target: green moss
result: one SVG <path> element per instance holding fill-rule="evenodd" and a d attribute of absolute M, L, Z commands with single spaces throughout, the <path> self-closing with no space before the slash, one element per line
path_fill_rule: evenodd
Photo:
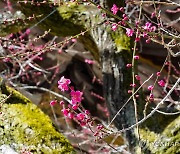
<path fill-rule="evenodd" d="M 7 92 L 11 93 L 11 97 L 5 101 L 7 102 L 1 102 L 1 106 L 0 129 L 0 145 L 8 145 L 14 149 L 18 152 L 25 148 L 34 153 L 43 153 L 47 154 L 52 153 L 56 154 L 63 153 L 74 153 L 73 148 L 64 136 L 59 133 L 53 126 L 51 121 L 49 117 L 42 112 L 37 106 L 33 104 L 25 97 L 18 92 L 9 87 L 5 89 L 7 94 Z M 3 90 L 0 90 L 0 97 L 5 95 Z"/>
<path fill-rule="evenodd" d="M 75 15 L 77 14 L 79 17 L 80 13 L 87 11 L 86 10 L 84 6 L 85 5 L 77 5 L 77 3 L 71 2 L 69 2 L 67 7 L 67 4 L 62 5 L 61 7 L 57 8 L 63 19 L 67 19 L 70 20 L 74 18 L 75 19 L 76 19 Z"/>
<path fill-rule="evenodd" d="M 31 103 L 29 99 L 28 99 L 17 91 L 10 87 L 7 87 L 6 85 L 6 87 L 1 90 L 3 90 L 2 93 L 8 96 L 11 95 L 8 99 L 6 103 L 8 103 L 13 104 L 18 102 L 19 103 L 27 104 L 25 103 Z"/>
<path fill-rule="evenodd" d="M 117 31 L 111 33 L 113 39 L 116 45 L 117 49 L 116 53 L 117 52 L 120 52 L 124 50 L 129 51 L 131 50 L 131 42 L 129 37 L 127 37 L 127 36 L 122 29 L 123 28 L 118 28 L 118 30 L 115 30 Z"/>
<path fill-rule="evenodd" d="M 163 125 L 165 130 L 156 132 L 146 126 L 147 127 L 142 127 L 139 129 L 141 142 L 144 145 L 143 148 L 144 151 L 148 149 L 149 151 L 150 149 L 151 153 L 162 154 L 175 154 L 180 152 L 180 116 L 175 119 L 176 120 L 171 121 L 167 126 L 167 123 L 165 122 L 169 120 L 167 119 L 168 120 L 161 122 L 166 124 Z M 156 121 L 158 127 L 158 121 Z"/>
<path fill-rule="evenodd" d="M 139 131 L 141 135 L 140 135 L 142 140 L 147 140 L 148 137 L 148 142 L 150 143 L 154 142 L 157 138 L 158 135 L 155 133 L 148 130 L 150 129 L 145 128 L 147 129 L 139 129 Z"/>
<path fill-rule="evenodd" d="M 173 122 L 168 125 L 167 126 L 165 130 L 164 129 L 163 134 L 168 135 L 166 136 L 172 137 L 178 134 L 178 131 L 180 131 L 180 116 L 178 116 Z"/>

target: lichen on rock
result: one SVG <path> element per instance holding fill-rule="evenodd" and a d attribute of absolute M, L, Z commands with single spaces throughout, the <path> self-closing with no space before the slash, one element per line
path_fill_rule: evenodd
<path fill-rule="evenodd" d="M 8 146 L 13 150 L 18 153 L 24 149 L 29 149 L 27 150 L 33 153 L 55 154 L 64 153 L 75 153 L 73 148 L 66 138 L 56 130 L 53 126 L 51 121 L 49 117 L 42 112 L 37 106 L 33 104 L 25 97 L 18 92 L 13 89 L 8 87 L 5 95 L 1 87 L 0 94 L 1 109 L 0 120 L 0 147 L 4 146 L 4 145 Z M 6 98 L 4 97 L 9 91 L 10 96 Z M 17 102 L 13 101 L 14 98 Z M 22 101 L 24 98 L 24 102 Z M 1 153 L 1 148 L 0 151 Z"/>
<path fill-rule="evenodd" d="M 137 149 L 137 153 L 147 153 L 147 151 L 150 151 L 151 153 L 160 154 L 172 154 L 179 153 L 180 151 L 180 116 L 179 116 L 172 121 L 170 122 L 167 121 L 171 118 L 168 119 L 166 116 L 166 121 L 163 120 L 162 122 L 164 123 L 168 123 L 163 129 L 162 131 L 158 132 L 153 131 L 152 128 L 154 126 L 148 127 L 142 127 L 139 129 L 140 137 L 141 141 L 140 141 L 143 152 L 138 152 L 138 150 Z"/>

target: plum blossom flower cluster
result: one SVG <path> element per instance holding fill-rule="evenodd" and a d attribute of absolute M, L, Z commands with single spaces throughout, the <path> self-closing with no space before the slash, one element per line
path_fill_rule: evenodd
<path fill-rule="evenodd" d="M 68 106 L 66 106 L 64 101 L 60 101 L 59 104 L 62 108 L 62 110 L 61 110 L 65 118 L 73 120 L 80 124 L 81 127 L 85 126 L 92 127 L 91 129 L 90 129 L 94 137 L 100 139 L 103 137 L 103 133 L 102 130 L 104 127 L 103 125 L 99 124 L 93 128 L 96 130 L 92 131 L 93 125 L 93 119 L 91 118 L 89 110 L 86 110 L 81 107 L 81 102 L 83 99 L 83 92 L 82 92 L 78 90 L 74 90 L 74 87 L 70 86 L 71 82 L 70 79 L 68 79 L 63 76 L 59 79 L 58 84 L 58 88 L 63 92 L 67 91 L 70 95 L 71 99 Z M 50 102 L 50 106 L 52 107 L 56 104 L 58 104 L 58 102 L 57 100 L 53 100 Z M 87 127 L 83 127 L 85 128 Z"/>
<path fill-rule="evenodd" d="M 150 43 L 150 36 L 148 34 L 149 32 L 153 32 L 156 31 L 156 26 L 152 26 L 152 23 L 148 22 L 146 22 L 144 26 L 138 27 L 139 26 L 140 26 L 138 22 L 136 23 L 139 30 L 137 30 L 138 32 L 138 37 L 135 38 L 135 40 L 136 42 L 140 40 L 141 36 L 145 38 L 147 38 L 146 43 Z M 128 37 L 132 37 L 135 32 L 136 29 L 130 28 L 126 28 L 126 34 Z"/>
<path fill-rule="evenodd" d="M 114 3 L 111 9 L 112 12 L 115 16 L 118 12 L 119 11 L 124 12 L 124 8 L 123 7 L 117 8 L 119 7 L 115 4 Z"/>
<path fill-rule="evenodd" d="M 68 85 L 72 82 L 68 79 L 64 78 L 64 76 L 62 77 L 61 78 L 58 82 L 58 87 L 61 91 L 65 92 L 63 91 L 68 91 L 69 89 Z"/>
<path fill-rule="evenodd" d="M 147 23 L 146 21 L 145 26 L 142 26 L 144 30 L 146 30 L 148 32 L 152 32 L 156 30 L 156 26 L 152 26 L 152 23 L 148 22 Z"/>
<path fill-rule="evenodd" d="M 60 103 L 59 104 L 63 107 L 62 112 L 65 117 L 69 119 L 72 119 L 78 122 L 81 126 L 85 126 L 92 121 L 90 118 L 89 111 L 87 110 L 82 111 L 82 109 L 80 107 L 81 102 L 83 99 L 83 92 L 74 90 L 74 89 L 75 88 L 70 86 L 71 82 L 70 79 L 68 79 L 63 76 L 62 76 L 58 82 L 58 88 L 63 92 L 67 91 L 68 92 L 69 92 L 71 98 L 70 103 L 68 106 L 69 107 L 66 107 L 64 101 L 60 101 Z M 54 100 L 50 102 L 50 105 L 53 106 L 58 103 L 56 102 L 58 101 Z"/>
<path fill-rule="evenodd" d="M 122 14 L 122 20 L 117 23 L 112 23 L 111 25 L 111 29 L 114 31 L 116 31 L 119 25 L 121 25 L 125 26 L 126 25 L 126 21 L 130 20 L 129 19 L 127 15 L 125 14 L 124 13 L 124 8 L 122 7 L 118 8 L 116 4 L 113 4 L 112 8 L 111 9 L 111 13 L 112 11 L 113 15 L 116 15 L 118 12 L 119 10 Z"/>
<path fill-rule="evenodd" d="M 141 37 L 146 38 L 146 43 L 150 43 L 151 39 L 151 36 L 149 36 L 150 31 L 151 32 L 155 32 L 157 28 L 155 28 L 157 27 L 151 24 L 153 23 L 149 22 L 147 22 L 143 25 L 139 23 L 141 22 L 137 21 L 136 20 L 134 26 L 131 24 L 131 26 L 129 26 L 130 25 L 126 22 L 130 20 L 127 14 L 126 15 L 123 7 L 117 8 L 119 7 L 115 4 L 114 3 L 111 9 L 111 11 L 113 15 L 117 15 L 117 14 L 119 10 L 122 14 L 122 20 L 117 23 L 113 23 L 111 24 L 111 28 L 114 32 L 115 31 L 118 29 L 118 26 L 123 26 L 124 28 L 127 24 L 129 28 L 125 28 L 126 32 L 126 34 L 128 37 L 132 37 L 136 32 L 138 35 L 139 36 L 135 38 L 136 43 L 137 42 L 141 40 L 140 39 Z M 129 23 L 134 23 L 132 21 Z"/>
<path fill-rule="evenodd" d="M 115 16 L 119 10 L 119 8 L 115 5 L 117 4 L 113 4 L 112 8 L 111 9 L 112 12 Z"/>
<path fill-rule="evenodd" d="M 133 36 L 134 32 L 134 30 L 129 28 L 126 28 L 126 35 L 129 37 Z"/>

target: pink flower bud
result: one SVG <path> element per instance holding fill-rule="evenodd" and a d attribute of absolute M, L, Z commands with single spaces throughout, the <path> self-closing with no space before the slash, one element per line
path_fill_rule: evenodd
<path fill-rule="evenodd" d="M 131 87 L 136 87 L 136 84 L 130 84 Z"/>
<path fill-rule="evenodd" d="M 87 110 L 83 111 L 86 113 L 84 114 L 89 114 L 91 113 Z"/>
<path fill-rule="evenodd" d="M 64 116 L 68 116 L 69 110 L 70 109 L 62 109 L 61 111 L 63 112 Z"/>
<path fill-rule="evenodd" d="M 74 38 L 70 40 L 74 43 L 77 42 L 77 39 Z"/>
<path fill-rule="evenodd" d="M 61 102 L 59 103 L 61 106 L 65 104 L 64 103 L 63 101 L 59 101 Z"/>
<path fill-rule="evenodd" d="M 80 124 L 82 127 L 86 125 L 86 122 L 81 122 Z"/>
<path fill-rule="evenodd" d="M 73 110 L 77 110 L 78 109 L 78 105 L 73 105 L 72 108 Z"/>
<path fill-rule="evenodd" d="M 137 56 L 134 56 L 134 59 L 139 60 L 139 56 L 135 55 Z"/>
<path fill-rule="evenodd" d="M 154 86 L 150 85 L 149 87 L 148 85 L 148 90 L 150 90 L 150 91 L 154 89 Z"/>
<path fill-rule="evenodd" d="M 127 64 L 126 67 L 128 68 L 132 67 L 132 64 Z"/>
<path fill-rule="evenodd" d="M 160 76 L 160 72 L 157 72 L 156 75 L 159 76 Z"/>
<path fill-rule="evenodd" d="M 164 87 L 165 86 L 165 82 L 162 80 L 161 80 L 158 82 L 159 86 Z"/>
<path fill-rule="evenodd" d="M 69 112 L 67 116 L 69 119 L 73 119 L 74 115 L 73 113 Z"/>
<path fill-rule="evenodd" d="M 135 75 L 136 80 L 141 80 L 141 77 L 139 75 Z"/>
<path fill-rule="evenodd" d="M 118 27 L 118 24 L 114 23 L 113 23 L 111 28 L 112 28 L 113 31 L 116 31 Z"/>
<path fill-rule="evenodd" d="M 122 12 L 124 12 L 124 8 L 122 7 L 121 7 L 118 9 Z"/>
<path fill-rule="evenodd" d="M 78 113 L 76 117 L 77 119 L 78 120 L 84 120 L 85 119 L 85 115 L 83 113 L 79 113 L 79 115 Z"/>
<path fill-rule="evenodd" d="M 99 5 L 96 6 L 98 7 L 96 8 L 101 9 L 101 6 Z"/>
<path fill-rule="evenodd" d="M 150 102 L 151 101 L 154 101 L 154 95 L 151 93 L 149 97 Z"/>
<path fill-rule="evenodd" d="M 54 100 L 50 102 L 50 105 L 53 106 L 58 102 L 55 100 Z"/>
<path fill-rule="evenodd" d="M 138 96 L 140 95 L 135 95 L 136 98 L 140 97 Z"/>
<path fill-rule="evenodd" d="M 99 130 L 103 129 L 104 128 L 103 125 L 98 125 L 97 128 Z"/>
<path fill-rule="evenodd" d="M 60 48 L 58 51 L 59 54 L 63 52 L 62 51 Z"/>
<path fill-rule="evenodd" d="M 93 136 L 98 136 L 99 132 L 97 131 L 96 131 Z"/>
<path fill-rule="evenodd" d="M 128 94 L 132 93 L 132 90 L 128 90 Z"/>

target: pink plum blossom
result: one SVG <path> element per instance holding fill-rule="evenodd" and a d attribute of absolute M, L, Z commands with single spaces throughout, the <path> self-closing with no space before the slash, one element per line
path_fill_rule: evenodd
<path fill-rule="evenodd" d="M 151 101 L 154 101 L 154 95 L 151 93 L 149 97 L 150 102 Z"/>
<path fill-rule="evenodd" d="M 150 90 L 150 91 L 154 89 L 154 86 L 150 85 L 149 87 L 148 85 L 148 90 Z"/>
<path fill-rule="evenodd" d="M 69 110 L 70 109 L 63 109 L 61 110 L 64 115 L 64 116 L 68 116 Z"/>
<path fill-rule="evenodd" d="M 72 103 L 74 106 L 77 102 L 81 102 L 82 98 L 82 95 L 83 93 L 79 91 L 76 91 L 72 90 L 70 94 L 71 94 Z"/>
<path fill-rule="evenodd" d="M 149 31 L 152 24 L 150 22 L 146 22 L 145 26 L 143 26 L 144 29 L 148 31 Z"/>
<path fill-rule="evenodd" d="M 50 103 L 51 106 L 53 106 L 58 102 L 56 100 L 52 100 Z"/>
<path fill-rule="evenodd" d="M 132 36 L 134 32 L 134 30 L 129 28 L 126 28 L 126 33 L 128 37 Z"/>
<path fill-rule="evenodd" d="M 111 10 L 114 15 L 116 15 L 119 9 L 116 5 L 117 4 L 113 4 L 112 8 L 111 9 Z"/>
<path fill-rule="evenodd" d="M 78 105 L 76 104 L 72 106 L 72 108 L 73 110 L 77 110 L 78 109 Z"/>
<path fill-rule="evenodd" d="M 160 76 L 160 72 L 157 72 L 156 75 L 159 76 Z"/>
<path fill-rule="evenodd" d="M 85 115 L 82 113 L 78 113 L 80 114 L 77 114 L 76 118 L 77 116 L 77 120 L 84 120 L 85 119 Z"/>
<path fill-rule="evenodd" d="M 165 86 L 165 82 L 162 80 L 161 80 L 158 82 L 159 86 L 164 87 Z"/>
<path fill-rule="evenodd" d="M 132 64 L 127 64 L 126 67 L 128 68 L 132 67 Z"/>
<path fill-rule="evenodd" d="M 141 77 L 139 75 L 135 75 L 136 80 L 141 80 Z"/>
<path fill-rule="evenodd" d="M 137 55 L 133 57 L 135 58 L 133 59 L 139 60 L 139 56 Z"/>
<path fill-rule="evenodd" d="M 64 78 L 64 76 L 62 76 L 60 80 L 58 82 L 58 88 L 62 91 L 67 91 L 69 89 L 68 85 L 72 82 L 68 79 Z"/>
<path fill-rule="evenodd" d="M 113 23 L 111 28 L 112 28 L 113 31 L 116 31 L 118 27 L 118 24 L 114 23 Z"/>

